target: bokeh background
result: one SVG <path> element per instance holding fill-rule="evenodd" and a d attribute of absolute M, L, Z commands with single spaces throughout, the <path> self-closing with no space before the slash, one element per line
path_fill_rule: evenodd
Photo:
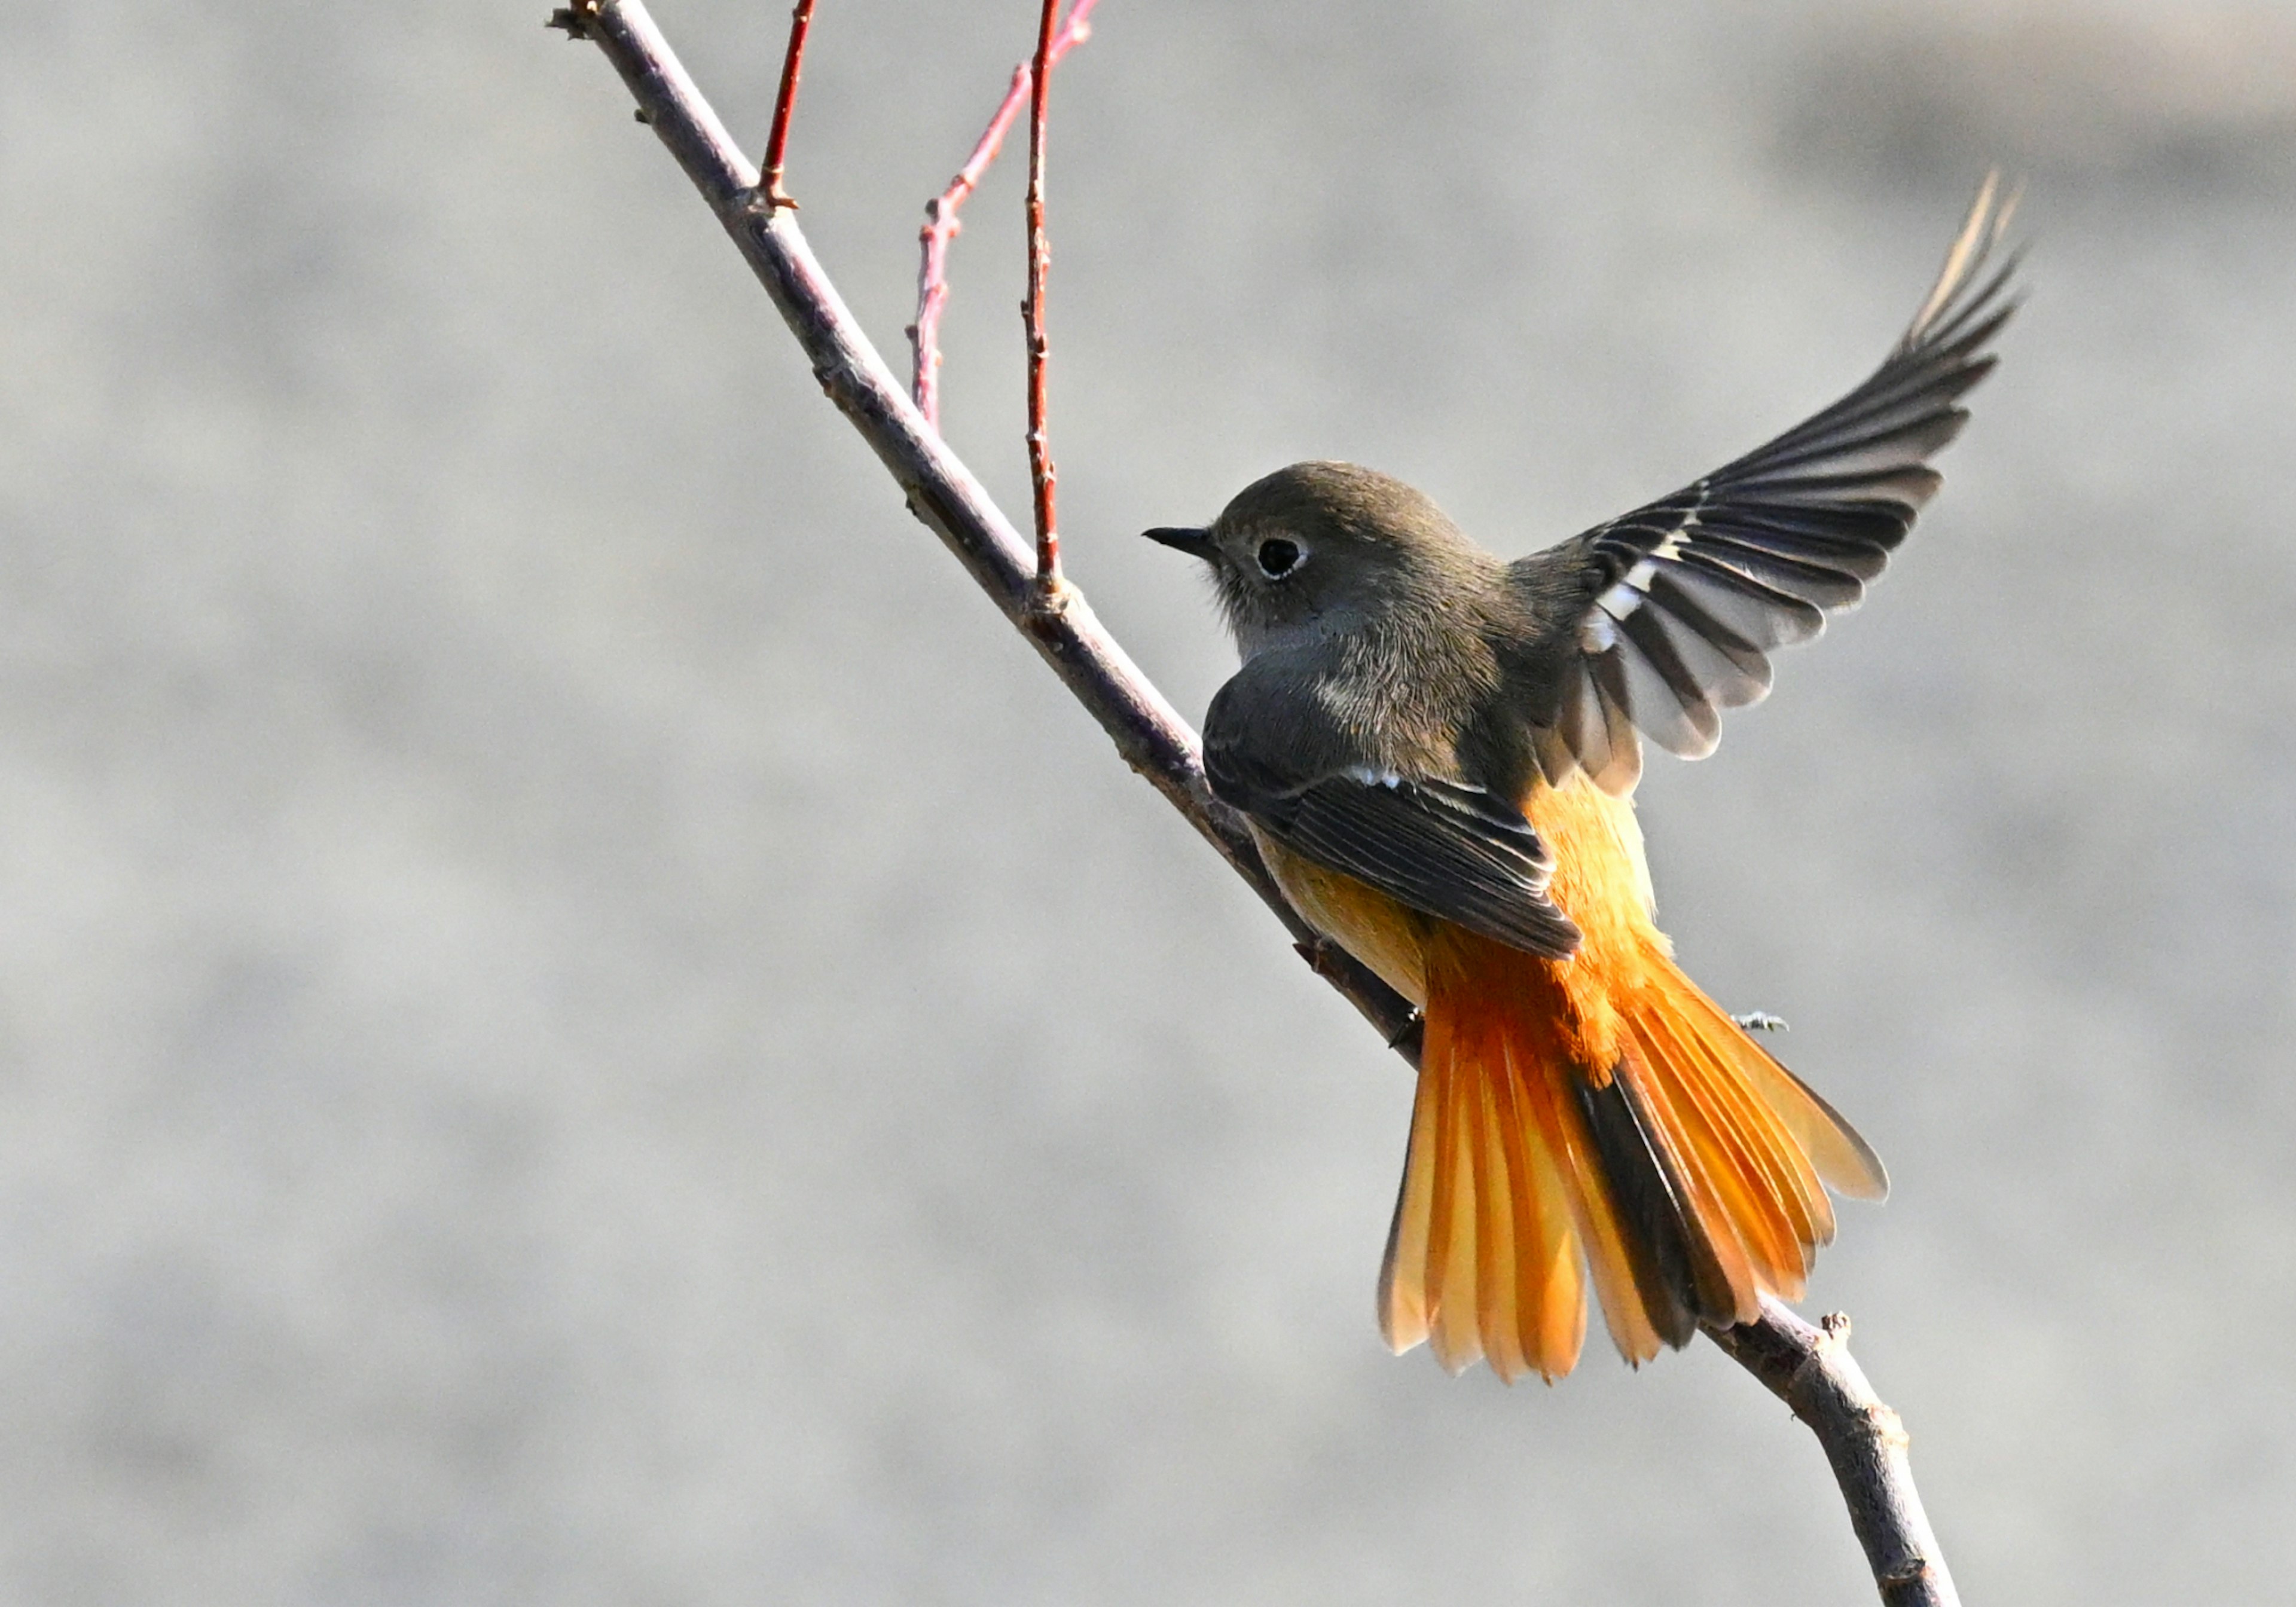
<path fill-rule="evenodd" d="M 1512 1390 L 1381 1350 L 1370 1297 L 1411 1097 L 1407 1078 L 982 603 L 816 389 L 760 291 L 593 50 L 545 32 L 534 4 L 82 1 L 16 9 L 0 78 L 0 1599 L 26 1603 L 1862 1602 L 1872 1590 L 1815 1445 L 1708 1345 L 1630 1374 L 1595 1335 L 1578 1376 Z M 1502 552 L 1547 543 L 1689 478 L 1831 399 L 1893 340 L 1988 162 L 2025 176 L 2031 293 L 1932 510 L 1870 607 L 1791 661 L 1708 765 L 1655 764 L 1643 794 L 1665 918 L 1693 972 L 1731 1006 L 1788 1017 L 1782 1053 L 1860 1123 L 1895 1172 L 1887 1209 L 1849 1207 L 1811 1302 L 1855 1313 L 1859 1355 L 1913 1429 L 1923 1489 L 1972 1602 L 2283 1601 L 2296 1554 L 2296 11 L 2279 4 L 1111 1 L 1055 88 L 1055 433 L 1073 576 L 1183 709 L 1198 711 L 1231 662 L 1197 576 L 1134 531 L 1209 516 L 1244 480 L 1300 455 L 1349 456 L 1411 478 Z M 897 362 L 922 202 L 953 170 L 1031 36 L 1031 6 L 837 0 L 823 8 L 791 172 L 814 242 Z M 1011 509 L 1021 509 L 1017 163 L 971 208 L 948 333 L 949 434 Z M 761 140 L 786 6 L 661 0 L 662 24 L 745 141 Z"/>

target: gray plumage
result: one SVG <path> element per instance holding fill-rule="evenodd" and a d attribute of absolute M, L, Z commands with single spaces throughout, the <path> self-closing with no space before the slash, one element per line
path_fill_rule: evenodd
<path fill-rule="evenodd" d="M 1472 543 L 1427 496 L 1382 473 L 1342 463 L 1299 463 L 1245 488 L 1207 529 L 1154 529 L 1148 535 L 1206 560 L 1244 663 L 1214 698 L 1206 720 L 1206 766 L 1214 791 L 1288 849 L 1379 888 L 1405 904 L 1531 952 L 1560 957 L 1576 947 L 1577 931 L 1546 896 L 1552 861 L 1521 811 L 1535 779 L 1560 787 L 1578 770 L 1612 794 L 1630 792 L 1640 774 L 1643 738 L 1693 758 L 1713 750 L 1722 709 L 1759 701 L 1771 686 L 1771 651 L 1816 635 L 1827 612 L 1856 606 L 1939 481 L 1926 460 L 1956 434 L 1966 416 L 1958 399 L 1993 366 L 1987 347 L 2010 314 L 2010 264 L 1986 274 L 2007 218 L 1988 180 L 1930 295 L 1891 354 L 1866 381 L 1800 425 L 1677 492 L 1545 551 L 1506 563 Z"/>

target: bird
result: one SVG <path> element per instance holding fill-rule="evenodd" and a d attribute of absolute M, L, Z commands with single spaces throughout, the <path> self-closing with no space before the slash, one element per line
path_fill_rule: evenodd
<path fill-rule="evenodd" d="M 1929 461 L 1966 422 L 1962 399 L 1995 365 L 1994 340 L 2014 309 L 2017 255 L 2002 245 L 2013 201 L 1988 176 L 1906 332 L 1870 378 L 1808 420 L 1679 490 L 1532 555 L 1505 562 L 1475 544 L 1424 494 L 1379 471 L 1334 461 L 1292 463 L 1244 488 L 1208 527 L 1156 527 L 1146 537 L 1203 561 L 1242 662 L 1208 706 L 1202 761 L 1211 793 L 1240 814 L 1282 893 L 1301 917 L 1418 1007 L 1423 1035 L 1405 1164 L 1377 1288 L 1381 1333 L 1398 1355 L 1423 1341 L 1455 1375 L 1481 1358 L 1503 1379 L 1565 1376 L 1581 1357 L 1591 1296 L 1620 1356 L 1636 1367 L 1699 1332 L 1755 1321 L 1763 1298 L 1802 1299 L 1816 1250 L 1835 1236 L 1832 1194 L 1878 1201 L 1889 1190 L 1883 1163 L 1850 1124 L 1684 974 L 1660 930 L 1633 798 L 1647 742 L 1689 759 L 1715 750 L 1722 711 L 1766 696 L 1775 650 L 1816 637 L 1829 616 L 1859 603 L 1941 482 Z"/>

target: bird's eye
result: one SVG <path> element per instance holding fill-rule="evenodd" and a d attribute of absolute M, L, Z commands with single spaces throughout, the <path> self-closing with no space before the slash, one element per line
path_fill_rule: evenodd
<path fill-rule="evenodd" d="M 1262 542 L 1257 551 L 1257 562 L 1263 574 L 1271 579 L 1282 579 L 1295 570 L 1301 562 L 1302 553 L 1298 544 L 1285 537 L 1273 537 Z"/>

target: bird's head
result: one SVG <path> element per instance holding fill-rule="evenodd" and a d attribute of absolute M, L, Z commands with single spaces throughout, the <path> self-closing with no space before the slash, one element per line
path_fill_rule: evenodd
<path fill-rule="evenodd" d="M 1148 537 L 1205 561 L 1238 646 L 1246 658 L 1308 633 L 1364 629 L 1397 612 L 1441 607 L 1481 578 L 1495 562 L 1472 545 L 1430 498 L 1398 480 L 1353 464 L 1309 461 L 1278 470 L 1244 488 L 1207 528 L 1157 528 L 1144 532 Z"/>

